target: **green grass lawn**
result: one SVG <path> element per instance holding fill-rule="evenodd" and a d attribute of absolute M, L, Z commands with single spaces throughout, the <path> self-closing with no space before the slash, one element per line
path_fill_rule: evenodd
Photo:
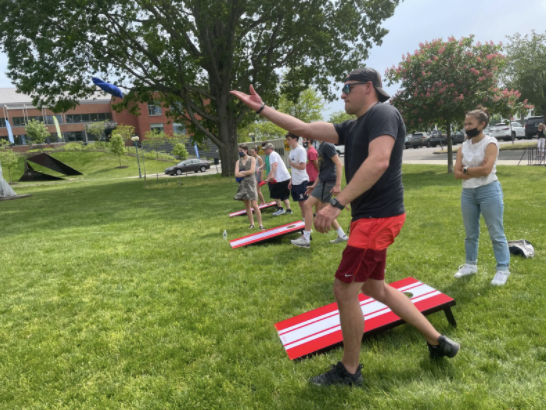
<path fill-rule="evenodd" d="M 19 194 L 34 194 L 31 198 L 0 202 L 0 409 L 526 409 L 546 408 L 546 319 L 545 315 L 546 227 L 546 168 L 498 166 L 505 197 L 505 226 L 508 239 L 528 239 L 536 249 L 535 259 L 512 258 L 510 279 L 505 287 L 490 286 L 496 265 L 486 227 L 482 223 L 478 275 L 456 281 L 452 276 L 464 259 L 464 233 L 460 213 L 460 182 L 445 173 L 445 166 L 405 165 L 404 174 L 407 223 L 388 253 L 387 282 L 413 276 L 453 297 L 458 303 L 453 309 L 459 327 L 451 328 L 442 312 L 428 316 L 436 328 L 461 344 L 463 350 L 452 360 L 430 361 L 424 339 L 407 324 L 365 340 L 362 349 L 365 383 L 362 388 L 316 388 L 306 381 L 342 358 L 340 348 L 300 361 L 290 362 L 273 326 L 277 322 L 332 302 L 333 276 L 344 246 L 328 244 L 335 234 L 314 234 L 311 250 L 293 247 L 288 236 L 268 244 L 232 250 L 221 236 L 226 228 L 230 240 L 250 233 L 246 217 L 228 218 L 228 213 L 242 208 L 233 198 L 237 185 L 228 178 L 209 176 L 162 182 L 130 180 L 110 180 L 14 187 Z M 301 218 L 297 208 L 293 216 L 274 217 L 264 212 L 264 225 L 269 228 Z M 339 222 L 346 228 L 351 218 L 344 212 Z"/>

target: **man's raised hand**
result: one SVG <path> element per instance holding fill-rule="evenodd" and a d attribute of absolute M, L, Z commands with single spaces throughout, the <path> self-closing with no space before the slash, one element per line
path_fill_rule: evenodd
<path fill-rule="evenodd" d="M 255 91 L 252 85 L 249 86 L 250 95 L 235 90 L 230 92 L 230 93 L 236 97 L 244 103 L 250 108 L 256 111 L 260 109 L 263 101 L 259 95 Z"/>

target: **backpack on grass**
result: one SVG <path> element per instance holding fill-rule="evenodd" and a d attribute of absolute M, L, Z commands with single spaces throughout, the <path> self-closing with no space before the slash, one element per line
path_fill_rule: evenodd
<path fill-rule="evenodd" d="M 535 250 L 531 243 L 523 239 L 520 240 L 508 241 L 508 245 L 510 253 L 515 255 L 519 255 L 528 258 L 533 258 L 535 254 Z"/>

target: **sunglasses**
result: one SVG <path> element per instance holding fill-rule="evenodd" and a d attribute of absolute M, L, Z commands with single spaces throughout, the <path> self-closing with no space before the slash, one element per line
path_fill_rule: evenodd
<path fill-rule="evenodd" d="M 349 94 L 354 86 L 358 85 L 367 84 L 367 82 L 359 82 L 355 83 L 345 84 L 342 88 L 342 92 L 346 94 Z"/>

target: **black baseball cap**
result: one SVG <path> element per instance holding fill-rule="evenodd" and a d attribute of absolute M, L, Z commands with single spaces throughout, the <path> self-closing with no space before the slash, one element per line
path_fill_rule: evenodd
<path fill-rule="evenodd" d="M 364 68 L 359 68 L 349 73 L 345 79 L 345 81 L 359 81 L 366 82 L 371 81 L 378 94 L 378 98 L 380 102 L 386 102 L 391 96 L 385 92 L 382 87 L 382 83 L 380 74 L 376 70 L 366 67 L 362 67 Z"/>

